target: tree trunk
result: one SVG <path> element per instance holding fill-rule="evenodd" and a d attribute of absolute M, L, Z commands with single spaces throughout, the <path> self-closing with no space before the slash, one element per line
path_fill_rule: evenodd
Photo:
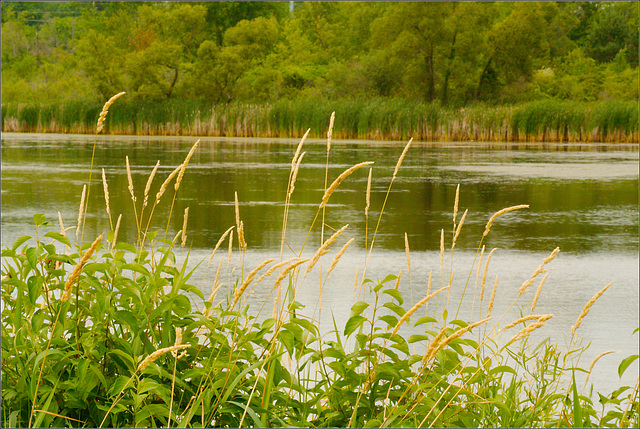
<path fill-rule="evenodd" d="M 177 69 L 178 68 L 174 69 L 174 76 L 168 91 L 166 95 L 167 98 L 170 98 L 172 91 L 173 90 L 178 78 L 179 74 L 179 70 Z"/>
<path fill-rule="evenodd" d="M 427 71 L 427 91 L 426 95 L 427 101 L 432 102 L 435 97 L 435 81 L 433 59 L 433 44 L 434 43 L 430 42 L 429 49 L 426 55 Z"/>
<path fill-rule="evenodd" d="M 476 100 L 479 100 L 481 95 L 482 87 L 490 66 L 493 59 L 494 54 L 491 54 L 487 62 L 479 79 L 479 80 L 476 91 Z"/>
<path fill-rule="evenodd" d="M 442 95 L 441 101 L 443 106 L 446 106 L 448 103 L 448 85 L 451 72 L 451 64 L 455 56 L 455 44 L 457 32 L 454 32 L 453 36 L 449 55 L 446 67 L 443 84 Z"/>

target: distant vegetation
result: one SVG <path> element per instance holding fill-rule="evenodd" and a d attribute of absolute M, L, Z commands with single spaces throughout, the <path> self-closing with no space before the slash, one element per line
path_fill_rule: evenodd
<path fill-rule="evenodd" d="M 299 135 L 298 124 L 313 125 L 297 111 L 326 120 L 328 111 L 344 109 L 359 117 L 335 129 L 347 136 L 405 138 L 409 129 L 416 138 L 441 135 L 444 140 L 468 133 L 451 117 L 460 116 L 481 134 L 512 133 L 508 138 L 522 140 L 523 128 L 536 128 L 534 139 L 550 138 L 561 127 L 559 140 L 568 138 L 610 140 L 612 133 L 601 131 L 610 123 L 593 122 L 594 112 L 613 109 L 632 112 L 617 122 L 632 123 L 631 128 L 617 124 L 625 138 L 637 141 L 638 77 L 638 3 L 626 2 L 292 2 L 244 2 L 12 2 L 2 8 L 2 83 L 3 129 L 40 129 L 64 129 L 69 121 L 78 121 L 89 131 L 101 106 L 112 94 L 126 90 L 130 115 L 110 131 L 167 133 L 167 116 L 174 134 L 191 133 L 196 114 L 202 119 L 222 114 L 261 118 L 245 124 L 262 135 Z M 252 135 L 228 122 L 204 125 L 203 134 Z M 469 123 L 467 113 L 459 113 L 461 108 L 495 118 Z M 543 119 L 523 127 L 519 121 L 533 110 Z M 505 106 L 525 105 L 519 114 L 506 113 Z M 438 113 L 438 127 L 434 127 L 433 111 Z M 572 118 L 558 119 L 557 111 Z M 424 133 L 423 121 L 432 122 Z"/>
<path fill-rule="evenodd" d="M 320 133 L 327 128 L 331 112 L 336 110 L 337 116 L 333 131 L 336 138 L 403 140 L 411 137 L 423 141 L 546 142 L 638 142 L 638 103 L 633 101 L 602 101 L 589 103 L 555 100 L 539 100 L 511 106 L 491 106 L 480 104 L 458 109 L 444 108 L 435 103 L 413 102 L 408 100 L 378 98 L 369 100 L 336 100 L 310 99 L 282 100 L 272 104 L 259 105 L 239 103 L 211 104 L 195 100 L 166 100 L 156 103 L 148 102 L 122 101 L 105 121 L 105 131 L 112 134 L 137 135 L 171 135 L 261 137 L 301 137 L 310 126 L 312 137 L 321 137 Z M 69 101 L 58 104 L 30 104 L 8 103 L 2 106 L 2 131 L 65 133 L 92 133 L 101 107 L 97 102 Z"/>

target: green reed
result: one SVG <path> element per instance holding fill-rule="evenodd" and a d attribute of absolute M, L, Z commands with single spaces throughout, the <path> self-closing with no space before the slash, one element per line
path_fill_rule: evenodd
<path fill-rule="evenodd" d="M 406 140 L 411 137 L 424 141 L 553 142 L 638 142 L 638 102 L 611 101 L 584 103 L 548 99 L 511 106 L 470 105 L 461 109 L 443 108 L 435 103 L 425 103 L 399 99 L 374 98 L 366 100 L 284 99 L 271 104 L 258 105 L 245 103 L 213 104 L 198 101 L 166 100 L 162 102 L 126 101 L 106 124 L 107 133 L 121 134 L 259 137 L 301 137 L 308 128 L 315 130 L 326 129 L 331 112 L 336 111 L 335 138 Z M 3 105 L 2 131 L 85 133 L 90 133 L 101 106 L 89 102 L 71 101 L 58 105 Z M 310 137 L 322 137 L 322 133 L 313 131 Z"/>

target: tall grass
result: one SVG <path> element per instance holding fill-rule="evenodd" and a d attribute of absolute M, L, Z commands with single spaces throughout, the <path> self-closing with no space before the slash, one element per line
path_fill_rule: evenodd
<path fill-rule="evenodd" d="M 268 427 L 538 427 L 636 427 L 638 423 L 638 383 L 595 397 L 576 383 L 575 372 L 591 372 L 576 365 L 583 350 L 572 341 L 565 352 L 548 340 L 533 344 L 529 333 L 542 329 L 552 314 L 534 314 L 526 292 L 539 274 L 545 273 L 559 249 L 552 251 L 524 284 L 512 307 L 521 309 L 493 315 L 493 301 L 501 286 L 496 277 L 488 306 L 466 290 L 459 302 L 448 302 L 453 279 L 480 273 L 481 255 L 464 274 L 453 273 L 454 246 L 468 212 L 458 218 L 456 197 L 451 235 L 442 235 L 441 271 L 429 276 L 426 295 L 407 305 L 395 273 L 378 280 L 366 279 L 366 263 L 355 285 L 367 298 L 355 299 L 345 325 L 326 333 L 319 330 L 317 322 L 296 298 L 312 270 L 325 280 L 350 246 L 348 224 L 315 246 L 306 241 L 294 251 L 298 256 L 286 260 L 281 252 L 255 266 L 244 267 L 245 250 L 242 215 L 236 203 L 236 221 L 218 241 L 209 259 L 198 264 L 205 272 L 202 289 L 193 284 L 184 239 L 184 230 L 168 238 L 165 220 L 153 210 L 160 198 L 175 198 L 196 143 L 173 174 L 154 184 L 152 174 L 143 195 L 129 184 L 139 237 L 135 245 L 117 241 L 118 226 L 89 243 L 70 240 L 60 218 L 60 233 L 41 213 L 33 216 L 35 235 L 18 238 L 11 248 L 2 250 L 2 426 L 145 427 Z M 369 161 L 351 167 L 335 178 L 325 177 L 326 190 L 308 230 L 324 228 L 316 222 L 335 189 Z M 290 200 L 298 173 L 303 175 L 303 139 L 294 153 L 284 206 L 282 236 L 285 241 Z M 268 301 L 249 306 L 247 297 L 256 286 L 282 297 L 266 308 Z M 222 269 L 229 256 L 215 253 L 226 239 L 230 252 L 242 255 L 240 270 Z M 480 309 L 477 319 L 465 321 L 453 314 L 463 303 Z M 502 215 L 525 205 L 499 210 L 488 222 L 477 249 Z M 406 156 L 411 156 L 409 142 L 401 153 L 388 186 L 389 194 Z M 368 244 L 367 255 L 375 250 L 375 237 L 386 206 L 386 198 Z M 602 289 L 577 317 L 576 328 L 602 293 Z M 619 363 L 620 375 L 639 357 L 635 354 Z M 151 210 L 144 211 L 147 193 L 158 189 Z M 332 251 L 332 264 L 322 266 L 322 257 Z M 300 257 L 306 245 L 315 255 L 310 259 Z M 87 214 L 81 198 L 79 228 Z M 218 267 L 215 276 L 206 276 L 211 262 Z M 116 117 L 122 102 L 106 118 Z"/>
<path fill-rule="evenodd" d="M 587 103 L 551 100 L 536 101 L 514 106 L 473 105 L 460 109 L 447 109 L 436 105 L 397 99 L 378 99 L 367 100 L 342 100 L 334 101 L 310 99 L 284 100 L 262 105 L 236 103 L 214 104 L 193 101 L 167 100 L 161 103 L 139 102 L 123 102 L 121 108 L 106 122 L 106 132 L 120 134 L 258 137 L 301 137 L 308 128 L 315 130 L 327 129 L 330 113 L 336 111 L 335 138 L 406 140 L 411 137 L 421 141 L 532 142 L 638 142 L 638 103 L 615 101 Z M 2 131 L 72 133 L 91 133 L 101 106 L 87 102 L 68 102 L 60 105 L 25 105 L 7 104 L 2 106 Z M 312 131 L 311 137 L 322 137 L 321 131 Z"/>

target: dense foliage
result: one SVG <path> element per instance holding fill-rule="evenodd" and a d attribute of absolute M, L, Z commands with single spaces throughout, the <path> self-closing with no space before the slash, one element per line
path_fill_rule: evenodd
<path fill-rule="evenodd" d="M 13 2 L 2 6 L 2 103 L 77 101 L 102 102 L 112 94 L 125 90 L 132 101 L 174 99 L 213 103 L 271 103 L 283 99 L 360 99 L 396 97 L 408 100 L 459 107 L 474 103 L 519 103 L 550 98 L 575 101 L 618 100 L 638 101 L 638 2 L 144 2 L 95 2 Z"/>

